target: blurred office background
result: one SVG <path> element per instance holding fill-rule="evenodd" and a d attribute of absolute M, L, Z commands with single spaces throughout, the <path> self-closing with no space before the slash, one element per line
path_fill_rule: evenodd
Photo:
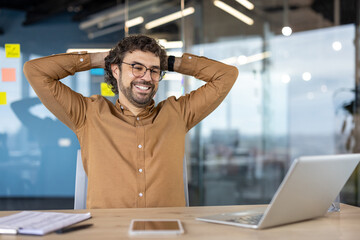
<path fill-rule="evenodd" d="M 219 108 L 189 132 L 186 145 L 190 195 L 190 205 L 221 205 L 269 203 L 293 160 L 298 156 L 359 152 L 360 144 L 359 96 L 360 66 L 360 0 L 182 0 L 63 0 L 59 1 L 41 0 L 22 0 L 0 1 L 0 128 L 0 210 L 27 209 L 60 209 L 73 208 L 75 178 L 76 152 L 79 146 L 76 136 L 52 115 L 39 101 L 22 72 L 23 63 L 34 58 L 79 49 L 109 49 L 126 35 L 141 33 L 158 38 L 170 54 L 178 56 L 185 52 L 201 55 L 236 66 L 240 73 L 234 87 Z M 115 103 L 117 97 L 101 91 L 103 72 L 99 70 L 81 72 L 62 81 L 83 95 L 104 94 Z M 155 98 L 158 102 L 172 95 L 179 96 L 204 84 L 199 80 L 169 72 L 161 83 Z M 359 174 L 357 169 L 341 193 L 341 201 L 350 204 L 360 206 L 360 195 Z M 169 15 L 175 17 L 161 23 L 154 21 Z"/>

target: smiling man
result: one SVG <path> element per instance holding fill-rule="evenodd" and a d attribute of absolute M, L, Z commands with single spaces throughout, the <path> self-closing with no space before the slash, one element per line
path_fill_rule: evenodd
<path fill-rule="evenodd" d="M 140 34 L 122 39 L 109 53 L 89 53 L 84 52 L 54 55 L 25 62 L 24 69 L 25 75 L 40 99 L 49 110 L 76 133 L 80 143 L 84 167 L 88 177 L 87 208 L 155 207 L 185 206 L 183 175 L 183 159 L 185 148 L 185 136 L 188 131 L 213 111 L 225 98 L 237 78 L 238 73 L 237 68 L 209 59 L 185 53 L 181 58 L 166 55 L 165 50 L 152 38 Z M 58 80 L 74 73 L 100 67 L 105 69 L 105 80 L 119 97 L 115 105 L 104 97 L 97 95 L 85 97 L 63 84 Z M 165 70 L 172 71 L 195 77 L 208 83 L 196 90 L 179 98 L 173 96 L 155 105 L 153 99 Z"/>
<path fill-rule="evenodd" d="M 152 53 L 154 52 L 139 50 L 127 50 L 132 54 L 126 54 L 120 63 L 115 63 L 118 55 L 116 49 L 105 59 L 108 67 L 110 62 L 110 69 L 107 68 L 108 72 L 106 80 L 111 85 L 116 86 L 120 89 L 119 100 L 121 102 L 126 106 L 136 115 L 142 110 L 142 108 L 150 104 L 158 88 L 158 83 L 161 79 L 163 75 L 160 64 L 160 57 L 163 58 L 163 64 L 167 54 L 159 47 L 159 52 Z M 123 67 L 126 69 L 131 69 L 131 71 L 120 71 Z M 132 38 L 123 40 L 124 41 L 128 41 Z M 121 73 L 125 73 L 124 77 Z M 116 94 L 117 90 L 115 90 Z"/>

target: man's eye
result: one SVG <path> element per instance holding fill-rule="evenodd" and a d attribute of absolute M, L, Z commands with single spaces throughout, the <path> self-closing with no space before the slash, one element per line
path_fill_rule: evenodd
<path fill-rule="evenodd" d="M 160 70 L 158 69 L 151 69 L 151 72 L 156 74 L 160 74 Z"/>
<path fill-rule="evenodd" d="M 144 69 L 145 68 L 139 65 L 134 65 L 133 68 L 140 71 Z"/>

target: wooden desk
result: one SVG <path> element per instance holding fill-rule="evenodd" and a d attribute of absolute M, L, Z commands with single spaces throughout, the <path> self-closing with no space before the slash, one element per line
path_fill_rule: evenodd
<path fill-rule="evenodd" d="M 85 222 L 95 224 L 90 228 L 86 229 L 64 234 L 57 234 L 53 233 L 40 237 L 20 235 L 0 235 L 0 240 L 27 239 L 70 239 L 74 240 L 91 239 L 109 240 L 114 239 L 143 239 L 138 237 L 128 237 L 128 230 L 131 219 L 138 218 L 176 218 L 181 220 L 186 234 L 172 237 L 156 237 L 151 239 L 217 239 L 221 240 L 226 239 L 242 239 L 246 240 L 253 239 L 324 239 L 328 240 L 335 239 L 360 239 L 360 208 L 347 205 L 341 205 L 341 212 L 332 213 L 328 213 L 326 217 L 308 221 L 262 230 L 255 230 L 218 224 L 207 223 L 195 220 L 195 217 L 209 215 L 223 212 L 245 210 L 255 206 L 242 206 L 197 207 L 169 208 L 129 209 L 102 209 L 90 210 L 93 218 Z M 86 212 L 86 210 L 67 210 L 59 212 Z M 5 216 L 15 212 L 3 211 L 0 216 Z"/>

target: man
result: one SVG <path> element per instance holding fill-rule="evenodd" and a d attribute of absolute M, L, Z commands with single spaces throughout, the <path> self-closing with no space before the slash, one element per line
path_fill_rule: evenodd
<path fill-rule="evenodd" d="M 80 143 L 84 167 L 88 177 L 87 208 L 155 207 L 185 206 L 183 175 L 183 160 L 186 133 L 194 126 L 213 111 L 222 101 L 230 90 L 238 75 L 237 68 L 212 60 L 185 53 L 181 58 L 167 57 L 163 48 L 153 39 L 146 36 L 138 35 L 124 38 L 108 53 L 89 54 L 84 52 L 54 55 L 29 61 L 24 66 L 25 75 L 44 105 L 76 133 Z M 119 94 L 119 98 L 115 105 L 103 97 L 98 95 L 87 97 L 73 91 L 58 80 L 77 72 L 100 67 L 105 68 L 106 73 L 105 80 L 110 83 L 114 92 Z M 204 86 L 180 98 L 170 97 L 155 106 L 153 99 L 161 79 L 163 70 L 175 71 L 183 74 L 190 75 L 207 82 Z"/>

